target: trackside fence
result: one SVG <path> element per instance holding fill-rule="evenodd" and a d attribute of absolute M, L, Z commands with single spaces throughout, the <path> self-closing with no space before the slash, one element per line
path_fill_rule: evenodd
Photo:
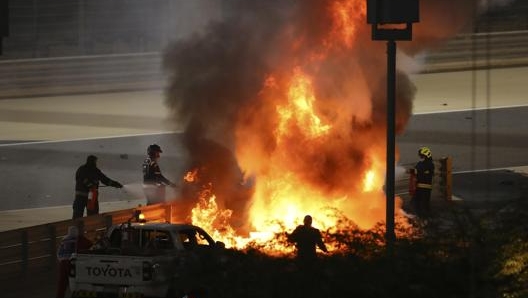
<path fill-rule="evenodd" d="M 31 227 L 2 232 L 0 234 L 0 280 L 25 278 L 38 273 L 54 271 L 57 265 L 56 256 L 56 252 L 61 240 L 67 233 L 68 227 L 74 225 L 89 239 L 94 240 L 101 233 L 114 224 L 127 222 L 133 215 L 135 210 L 139 210 L 144 214 L 147 221 L 172 222 L 178 220 L 173 217 L 174 204 L 158 204 L 130 209 L 122 210 L 85 217 L 74 220 L 69 220 L 39 225 Z"/>
<path fill-rule="evenodd" d="M 151 52 L 120 54 L 75 56 L 48 58 L 0 60 L 0 99 L 24 98 L 29 97 L 112 92 L 124 92 L 146 90 L 160 90 L 167 87 L 168 73 L 163 72 L 163 53 L 158 51 Z M 431 73 L 509 67 L 519 67 L 528 65 L 528 30 L 521 31 L 469 34 L 458 35 L 445 44 L 426 53 L 422 73 Z"/>

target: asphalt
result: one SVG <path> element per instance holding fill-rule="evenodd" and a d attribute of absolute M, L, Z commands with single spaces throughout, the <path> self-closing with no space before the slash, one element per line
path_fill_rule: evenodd
<path fill-rule="evenodd" d="M 7 99 L 0 100 L 0 146 L 9 146 L 15 143 L 39 141 L 58 141 L 89 138 L 105 138 L 128 135 L 152 134 L 179 130 L 169 120 L 170 111 L 164 104 L 163 90 L 150 90 L 150 91 L 73 95 Z M 523 106 L 527 104 L 528 85 L 525 80 L 528 75 L 528 67 L 467 71 L 445 73 L 419 74 L 410 76 L 418 89 L 413 109 L 415 114 L 434 113 L 461 110 Z M 71 205 L 40 208 L 0 211 L 0 231 L 8 230 L 69 219 L 72 212 Z M 128 200 L 101 203 L 101 208 L 104 212 L 134 207 L 146 203 L 144 199 L 132 198 Z M 499 169 L 525 178 L 528 174 L 528 160 L 527 164 L 507 169 Z M 505 180 L 503 187 L 511 186 L 510 180 Z"/>

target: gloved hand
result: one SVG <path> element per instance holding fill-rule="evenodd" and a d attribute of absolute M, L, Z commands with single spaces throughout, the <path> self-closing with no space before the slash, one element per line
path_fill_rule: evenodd
<path fill-rule="evenodd" d="M 113 181 L 111 186 L 117 188 L 122 188 L 123 186 L 122 184 L 116 181 Z"/>

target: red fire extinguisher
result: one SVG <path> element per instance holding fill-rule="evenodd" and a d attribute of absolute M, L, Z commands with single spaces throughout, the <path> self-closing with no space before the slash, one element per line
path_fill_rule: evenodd
<path fill-rule="evenodd" d="M 94 187 L 89 190 L 88 196 L 87 207 L 87 215 L 92 215 L 97 214 L 99 213 L 98 194 L 98 188 Z"/>

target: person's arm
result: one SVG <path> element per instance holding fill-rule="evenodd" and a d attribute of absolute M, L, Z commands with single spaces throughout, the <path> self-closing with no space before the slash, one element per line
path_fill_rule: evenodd
<path fill-rule="evenodd" d="M 122 188 L 123 186 L 122 184 L 116 181 L 109 178 L 105 175 L 98 169 L 97 168 L 98 176 L 99 180 L 105 185 L 117 188 Z"/>
<path fill-rule="evenodd" d="M 287 234 L 287 238 L 289 242 L 291 242 L 296 243 L 298 240 L 299 227 L 297 227 L 291 234 Z"/>
<path fill-rule="evenodd" d="M 166 185 L 169 185 L 173 187 L 175 186 L 177 186 L 173 183 L 168 179 L 162 175 L 161 170 L 159 166 L 155 161 L 151 166 L 157 181 Z"/>
<path fill-rule="evenodd" d="M 328 251 L 326 246 L 322 240 L 322 236 L 319 230 L 317 230 L 317 245 L 323 252 L 327 253 Z"/>
<path fill-rule="evenodd" d="M 174 187 L 177 185 L 175 184 L 169 180 L 160 173 L 159 178 L 159 180 L 163 182 L 166 185 L 170 185 L 168 186 Z"/>

